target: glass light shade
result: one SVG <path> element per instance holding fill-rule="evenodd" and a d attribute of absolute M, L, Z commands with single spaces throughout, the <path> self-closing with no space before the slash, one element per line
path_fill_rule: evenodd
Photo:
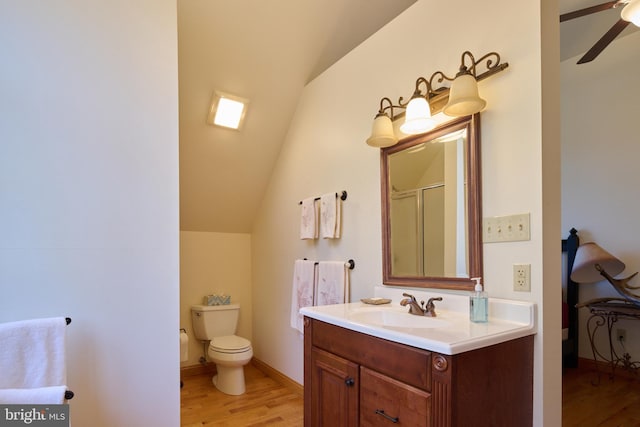
<path fill-rule="evenodd" d="M 398 140 L 394 133 L 392 121 L 386 114 L 378 114 L 374 120 L 371 135 L 366 141 L 368 145 L 381 148 L 391 146 L 397 143 Z"/>
<path fill-rule="evenodd" d="M 400 127 L 401 131 L 406 134 L 416 134 L 426 132 L 434 128 L 435 127 L 435 123 L 431 117 L 430 107 L 425 97 L 417 96 L 412 98 L 407 106 L 406 112 L 405 121 Z"/>
<path fill-rule="evenodd" d="M 589 242 L 580 245 L 577 251 L 571 275 L 571 279 L 578 283 L 591 283 L 600 281 L 605 279 L 596 267 L 598 264 L 602 270 L 606 271 L 609 275 L 614 276 L 622 272 L 625 268 L 625 264 L 593 242 Z"/>
<path fill-rule="evenodd" d="M 449 96 L 449 100 L 443 109 L 444 114 L 455 117 L 461 117 L 474 114 L 482 110 L 486 105 L 486 101 L 479 97 L 477 82 L 473 75 L 467 73 L 456 76 L 451 86 Z"/>
<path fill-rule="evenodd" d="M 626 21 L 631 22 L 636 26 L 640 27 L 640 0 L 631 0 L 623 9 L 621 13 L 621 17 Z"/>

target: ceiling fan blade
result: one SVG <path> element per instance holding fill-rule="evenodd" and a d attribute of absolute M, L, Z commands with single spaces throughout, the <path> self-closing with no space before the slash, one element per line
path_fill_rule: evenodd
<path fill-rule="evenodd" d="M 618 1 L 610 1 L 605 3 L 570 12 L 560 15 L 560 22 L 562 22 L 595 13 L 613 8 L 617 5 Z"/>
<path fill-rule="evenodd" d="M 605 33 L 601 39 L 597 41 L 594 45 L 577 63 L 578 64 L 589 62 L 595 59 L 617 36 L 631 23 L 620 18 L 606 33 Z"/>

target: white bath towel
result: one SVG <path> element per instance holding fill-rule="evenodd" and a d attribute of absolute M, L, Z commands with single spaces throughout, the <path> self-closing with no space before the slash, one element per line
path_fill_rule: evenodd
<path fill-rule="evenodd" d="M 301 239 L 318 239 L 318 205 L 313 197 L 302 200 L 301 209 L 300 234 Z"/>
<path fill-rule="evenodd" d="M 66 322 L 64 317 L 17 321 L 0 324 L 0 389 L 7 389 L 15 388 L 24 389 L 66 385 L 66 379 L 65 340 Z"/>
<path fill-rule="evenodd" d="M 329 193 L 321 196 L 320 201 L 320 236 L 323 238 L 336 239 L 341 237 L 341 199 L 338 198 L 335 193 Z"/>
<path fill-rule="evenodd" d="M 318 276 L 316 289 L 316 305 L 340 304 L 348 301 L 349 295 L 349 284 L 348 269 L 343 261 L 322 261 L 318 263 Z"/>
<path fill-rule="evenodd" d="M 14 389 L 0 389 L 0 404 L 62 404 L 65 400 L 66 387 L 62 385 L 60 386 L 42 387 L 36 388 Z"/>
<path fill-rule="evenodd" d="M 314 291 L 316 279 L 316 270 L 314 261 L 304 260 L 296 260 L 294 264 L 294 269 L 292 290 L 290 323 L 291 327 L 303 333 L 304 329 L 303 324 L 303 317 L 299 312 L 300 308 L 314 306 Z"/>

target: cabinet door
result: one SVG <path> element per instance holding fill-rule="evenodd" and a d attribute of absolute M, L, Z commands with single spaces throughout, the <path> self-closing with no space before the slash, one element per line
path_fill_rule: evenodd
<path fill-rule="evenodd" d="M 345 359 L 313 347 L 311 357 L 312 374 L 311 425 L 319 427 L 354 427 L 358 425 L 358 389 L 359 385 L 358 370 L 358 365 Z"/>
<path fill-rule="evenodd" d="M 361 374 L 360 393 L 361 397 L 360 412 L 360 426 L 390 426 L 394 425 L 412 427 L 430 427 L 430 394 L 424 391 L 391 378 L 365 367 L 361 367 Z"/>

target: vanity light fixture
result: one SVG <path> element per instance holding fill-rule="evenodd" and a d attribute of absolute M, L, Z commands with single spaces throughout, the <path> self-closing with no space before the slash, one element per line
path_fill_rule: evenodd
<path fill-rule="evenodd" d="M 237 96 L 226 94 L 215 90 L 206 123 L 232 129 L 239 130 L 244 119 L 249 101 L 248 100 Z"/>
<path fill-rule="evenodd" d="M 480 98 L 478 92 L 477 82 L 505 69 L 509 63 L 501 63 L 499 53 L 491 52 L 476 60 L 471 52 L 465 51 L 462 55 L 459 70 L 455 77 L 449 77 L 441 71 L 437 71 L 428 79 L 420 77 L 416 80 L 414 92 L 409 102 L 403 102 L 403 97 L 399 98 L 397 105 L 394 105 L 390 98 L 385 97 L 381 99 L 379 111 L 375 117 L 371 135 L 366 141 L 368 145 L 381 148 L 391 146 L 398 142 L 398 138 L 393 129 L 393 122 L 405 115 L 405 120 L 399 129 L 405 134 L 415 134 L 427 132 L 436 125 L 431 116 L 441 111 L 450 116 L 461 117 L 472 115 L 482 110 L 486 105 L 486 101 Z M 480 65 L 486 69 L 481 73 L 477 72 Z M 450 88 L 442 83 L 446 81 L 451 82 Z M 421 88 L 424 87 L 424 93 Z"/>

